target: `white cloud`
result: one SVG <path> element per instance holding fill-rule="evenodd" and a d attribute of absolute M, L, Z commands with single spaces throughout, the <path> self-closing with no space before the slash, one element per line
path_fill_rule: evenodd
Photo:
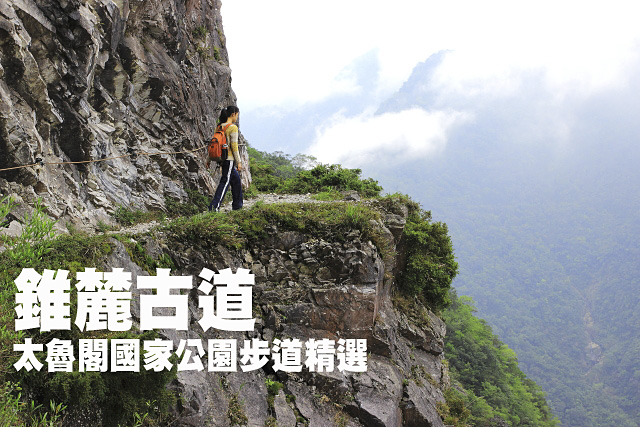
<path fill-rule="evenodd" d="M 637 59 L 640 39 L 640 27 L 636 22 L 640 6 L 636 0 L 613 0 L 606 2 L 575 0 L 560 1 L 464 0 L 452 2 L 424 0 L 398 0 L 392 3 L 379 0 L 325 0 L 321 2 L 304 2 L 297 0 L 230 0 L 224 2 L 222 9 L 236 93 L 244 110 L 267 105 L 296 105 L 320 100 L 332 95 L 356 90 L 353 80 L 341 78 L 340 72 L 359 56 L 374 49 L 379 52 L 380 67 L 378 90 L 386 94 L 398 89 L 416 64 L 437 51 L 448 49 L 454 51 L 442 65 L 437 76 L 439 84 L 446 89 L 473 94 L 490 94 L 513 93 L 518 90 L 523 75 L 533 73 L 542 74 L 550 86 L 560 93 L 571 91 L 591 92 L 623 83 L 630 64 Z"/>
<path fill-rule="evenodd" d="M 348 167 L 356 167 L 383 162 L 387 164 L 401 164 L 420 158 L 425 158 L 440 152 L 444 149 L 450 132 L 454 127 L 471 119 L 471 115 L 463 112 L 451 111 L 437 111 L 431 112 L 416 108 L 400 112 L 375 115 L 368 112 L 356 117 L 349 118 L 338 115 L 318 129 L 316 139 L 307 152 L 323 163 L 338 163 Z"/>
<path fill-rule="evenodd" d="M 476 10 L 477 18 L 464 23 L 467 30 L 455 49 L 443 62 L 436 75 L 434 83 L 445 89 L 468 95 L 498 96 L 516 94 L 527 75 L 537 74 L 544 78 L 545 83 L 560 96 L 572 93 L 581 93 L 587 97 L 595 92 L 625 85 L 630 70 L 639 57 L 640 29 L 634 17 L 640 13 L 640 7 L 629 1 L 614 1 L 606 4 L 599 2 L 550 2 L 542 1 L 528 4 L 521 2 L 501 2 L 500 13 Z"/>

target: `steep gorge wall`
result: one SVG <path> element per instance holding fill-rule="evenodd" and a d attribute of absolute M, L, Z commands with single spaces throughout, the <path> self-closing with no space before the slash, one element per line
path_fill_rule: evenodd
<path fill-rule="evenodd" d="M 197 189 L 203 193 L 211 193 L 217 180 L 204 166 L 204 150 L 179 154 L 143 155 L 138 153 L 190 151 L 202 145 L 212 133 L 221 108 L 235 102 L 218 0 L 3 0 L 0 6 L 0 169 L 36 163 L 39 158 L 45 163 L 94 161 L 111 157 L 125 156 L 118 159 L 80 164 L 42 165 L 0 172 L 0 190 L 3 195 L 12 194 L 27 209 L 38 197 L 42 198 L 50 216 L 79 224 L 109 219 L 107 215 L 120 205 L 146 209 L 163 209 L 167 197 L 184 201 L 187 188 Z M 243 179 L 247 185 L 251 176 L 245 171 Z"/>
<path fill-rule="evenodd" d="M 178 372 L 177 382 L 171 386 L 181 395 L 181 402 L 175 410 L 174 426 L 231 426 L 229 414 L 235 410 L 244 412 L 247 426 L 267 426 L 269 417 L 274 417 L 278 426 L 347 426 L 398 427 L 403 426 L 444 427 L 437 409 L 438 402 L 444 402 L 443 392 L 450 384 L 444 357 L 445 324 L 440 318 L 415 301 L 394 302 L 393 296 L 397 273 L 403 269 L 403 232 L 407 217 L 407 207 L 381 211 L 380 220 L 372 220 L 379 239 L 377 245 L 388 248 L 382 252 L 361 230 L 354 229 L 345 235 L 335 232 L 294 231 L 283 226 L 270 225 L 266 230 L 266 237 L 247 240 L 239 250 L 216 240 L 192 236 L 189 231 L 179 234 L 160 229 L 133 238 L 152 259 L 171 259 L 174 267 L 171 275 L 192 275 L 194 289 L 189 292 L 190 331 L 162 330 L 159 336 L 173 341 L 176 348 L 181 339 L 235 339 L 241 348 L 243 340 L 258 338 L 272 343 L 274 338 L 311 339 L 367 339 L 368 367 L 367 372 L 311 372 L 305 367 L 301 373 L 278 372 L 275 376 L 284 386 L 270 406 L 266 378 L 275 378 L 271 365 L 254 371 L 229 373 L 186 371 Z M 245 268 L 255 274 L 256 283 L 253 289 L 253 314 L 256 319 L 255 330 L 248 332 L 230 332 L 214 329 L 203 331 L 196 319 L 203 315 L 198 303 L 199 272 L 205 267 L 216 270 Z M 102 268 L 118 266 L 137 275 L 149 274 L 132 261 L 125 245 L 114 240 L 114 249 Z M 314 205 L 300 204 L 294 209 L 301 218 L 306 210 L 315 209 Z M 139 296 L 134 296 L 132 316 L 139 321 Z M 338 204 L 332 209 L 345 209 L 345 204 Z M 97 419 L 86 425 L 96 425 Z"/>
<path fill-rule="evenodd" d="M 166 197 L 185 199 L 187 187 L 211 193 L 216 180 L 205 170 L 203 152 L 150 156 L 136 153 L 160 151 L 187 151 L 197 148 L 212 131 L 221 107 L 235 102 L 218 0 L 3 0 L 0 7 L 0 169 L 35 163 L 39 157 L 46 163 L 92 161 L 117 156 L 128 157 L 92 163 L 34 166 L 0 173 L 0 192 L 15 195 L 25 211 L 39 196 L 53 218 L 83 223 L 105 220 L 118 205 L 145 208 L 163 208 Z M 176 426 L 228 426 L 232 397 L 240 395 L 249 426 L 263 426 L 275 410 L 278 425 L 349 426 L 443 426 L 436 409 L 449 380 L 443 360 L 444 322 L 420 306 L 408 311 L 397 310 L 390 297 L 395 275 L 402 260 L 401 238 L 408 211 L 386 212 L 377 227 L 393 249 L 384 255 L 360 232 L 317 236 L 270 227 L 269 238 L 235 250 L 215 242 L 184 242 L 158 232 L 135 237 L 152 258 L 170 257 L 175 267 L 172 274 L 197 276 L 202 268 L 247 268 L 257 275 L 253 298 L 257 320 L 255 334 L 203 332 L 195 322 L 190 332 L 162 331 L 161 335 L 177 344 L 181 338 L 249 338 L 255 336 L 270 341 L 276 336 L 309 339 L 367 338 L 369 347 L 368 372 L 360 374 L 309 373 L 278 375 L 286 393 L 296 399 L 287 403 L 282 393 L 275 398 L 270 412 L 265 377 L 272 374 L 268 368 L 248 373 L 181 372 L 174 386 L 183 399 L 175 410 Z M 145 274 L 118 240 L 113 240 L 114 251 L 101 268 L 122 267 L 137 274 Z M 190 295 L 190 318 L 200 318 L 195 289 Z M 85 424 L 100 425 L 100 408 L 93 408 L 95 416 Z M 70 410 L 68 425 L 84 425 Z M 251 178 L 244 172 L 245 184 Z"/>

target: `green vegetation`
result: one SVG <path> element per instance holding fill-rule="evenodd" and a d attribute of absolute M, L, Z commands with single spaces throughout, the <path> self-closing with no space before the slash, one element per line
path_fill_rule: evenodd
<path fill-rule="evenodd" d="M 209 33 L 207 28 L 203 25 L 197 27 L 192 30 L 192 35 L 195 40 L 196 47 L 196 51 L 203 60 L 208 60 L 212 59 L 212 57 L 209 52 L 210 52 L 207 41 L 207 37 Z M 213 57 L 217 62 L 222 62 L 222 57 L 220 49 L 216 46 L 213 46 Z M 220 39 L 221 44 L 224 46 L 224 38 L 220 30 L 216 30 Z"/>
<path fill-rule="evenodd" d="M 473 297 L 480 316 L 492 326 L 495 333 L 517 353 L 521 369 L 546 392 L 549 404 L 564 425 L 579 427 L 636 427 L 640 425 L 640 335 L 637 330 L 640 323 L 640 246 L 637 238 L 640 234 L 640 146 L 635 139 L 613 132 L 584 132 L 571 155 L 558 155 L 556 144 L 514 144 L 514 134 L 505 134 L 503 127 L 494 125 L 452 139 L 443 155 L 406 162 L 401 177 L 395 167 L 376 166 L 368 172 L 384 185 L 406 191 L 431 210 L 435 219 L 447 221 L 460 270 L 452 284 L 460 293 Z"/>
<path fill-rule="evenodd" d="M 46 401 L 55 396 L 62 399 L 67 405 L 70 411 L 81 411 L 85 408 L 100 408 L 104 425 L 127 425 L 132 420 L 144 416 L 149 424 L 163 422 L 171 419 L 167 409 L 177 401 L 174 393 L 166 389 L 166 385 L 176 377 L 176 366 L 170 371 L 153 372 L 143 369 L 139 372 L 118 372 L 114 373 L 80 372 L 47 374 L 41 373 L 23 374 L 22 383 L 31 385 L 30 389 L 38 399 Z M 142 340 L 152 340 L 158 336 L 153 330 L 139 335 L 131 333 L 105 334 L 104 338 L 134 338 Z M 73 337 L 74 342 L 77 347 L 77 338 Z"/>
<path fill-rule="evenodd" d="M 32 338 L 34 343 L 47 343 L 54 338 L 72 340 L 74 347 L 78 348 L 78 339 L 84 337 L 77 328 L 67 331 L 41 332 L 37 330 L 14 331 L 15 279 L 26 265 L 41 273 L 45 269 L 63 269 L 69 271 L 74 286 L 76 272 L 90 266 L 100 267 L 114 248 L 106 235 L 92 236 L 79 233 L 52 238 L 53 223 L 44 214 L 41 204 L 37 203 L 33 214 L 26 216 L 24 227 L 25 233 L 13 242 L 6 242 L 9 248 L 0 254 L 0 264 L 3 268 L 0 272 L 0 385 L 0 418 L 6 426 L 19 425 L 49 426 L 58 425 L 64 415 L 84 411 L 88 408 L 100 408 L 104 425 L 129 424 L 131 420 L 144 416 L 148 425 L 168 419 L 168 406 L 175 402 L 175 396 L 164 386 L 176 376 L 176 371 L 156 373 L 144 370 L 139 373 L 104 373 L 91 372 L 83 373 L 47 372 L 46 366 L 40 371 L 15 371 L 13 365 L 20 356 L 12 351 L 13 344 L 23 342 L 25 338 Z M 97 338 L 126 338 L 155 339 L 155 333 L 149 332 L 143 334 L 103 332 Z M 75 300 L 71 299 L 71 319 L 75 318 Z M 0 207 L 0 212 L 8 212 L 6 205 L 10 201 L 4 200 Z M 150 409 L 148 403 L 153 401 L 155 405 Z"/>
<path fill-rule="evenodd" d="M 345 427 L 347 426 L 349 422 L 349 418 L 342 410 L 338 410 L 335 414 L 333 419 L 335 427 Z"/>
<path fill-rule="evenodd" d="M 27 425 L 34 427 L 52 427 L 59 426 L 64 418 L 64 413 L 66 406 L 51 401 L 48 410 L 44 410 L 41 405 L 36 405 L 32 399 L 28 405 L 22 398 L 21 388 L 19 385 L 9 382 L 0 385 L 0 427 L 17 427 Z"/>
<path fill-rule="evenodd" d="M 226 45 L 226 38 L 223 33 L 221 29 L 220 28 L 216 28 L 216 31 L 218 35 L 218 39 L 219 39 L 223 47 L 224 46 Z"/>
<path fill-rule="evenodd" d="M 188 197 L 186 202 L 182 203 L 170 198 L 166 199 L 167 217 L 172 218 L 187 216 L 191 216 L 208 210 L 209 202 L 209 198 L 198 191 L 191 189 L 187 189 L 186 192 Z"/>
<path fill-rule="evenodd" d="M 283 193 L 296 194 L 314 193 L 325 192 L 335 190 L 339 191 L 354 190 L 364 197 L 373 197 L 378 196 L 382 189 L 375 180 L 369 178 L 365 179 L 360 179 L 361 169 L 347 169 L 343 168 L 339 165 L 319 165 L 310 170 L 301 171 L 295 177 L 284 180 L 276 190 Z"/>
<path fill-rule="evenodd" d="M 244 210 L 233 212 L 239 226 L 245 236 L 250 239 L 262 239 L 268 236 L 268 226 L 275 225 L 282 230 L 297 231 L 306 233 L 312 236 L 323 237 L 330 235 L 334 238 L 343 239 L 346 234 L 355 229 L 363 232 L 375 241 L 375 232 L 369 220 L 378 218 L 378 212 L 371 208 L 363 205 L 350 204 L 346 202 L 338 202 L 330 204 L 323 204 L 301 203 L 265 204 L 257 206 L 250 210 Z"/>
<path fill-rule="evenodd" d="M 166 213 L 158 210 L 144 211 L 140 209 L 131 209 L 121 206 L 117 208 L 112 217 L 122 226 L 131 226 L 136 224 L 154 221 L 163 221 L 169 218 L 185 217 L 208 211 L 209 201 L 208 197 L 195 190 L 187 189 L 187 201 L 183 202 L 170 198 L 165 199 Z M 109 231 L 111 228 L 102 223 L 99 223 L 100 232 Z"/>
<path fill-rule="evenodd" d="M 471 411 L 465 406 L 465 394 L 452 387 L 445 391 L 444 395 L 445 399 L 445 403 L 439 402 L 437 405 L 438 412 L 446 425 L 457 427 L 466 427 L 471 416 Z M 482 423 L 471 424 L 474 426 L 490 425 Z"/>
<path fill-rule="evenodd" d="M 192 30 L 192 35 L 196 42 L 196 51 L 200 57 L 204 60 L 209 60 L 213 57 L 209 54 L 210 51 L 207 45 L 207 41 L 208 31 L 205 26 L 202 25 L 197 27 Z M 221 58 L 219 48 L 213 46 L 214 54 L 214 58 L 219 62 Z"/>
<path fill-rule="evenodd" d="M 269 378 L 265 378 L 265 383 L 267 390 L 267 397 L 268 411 L 270 416 L 264 426 L 273 425 L 277 425 L 275 415 L 276 415 L 275 406 L 275 398 L 283 387 L 284 387 L 282 383 L 278 381 Z"/>
<path fill-rule="evenodd" d="M 343 194 L 336 190 L 332 190 L 328 191 L 325 191 L 312 195 L 312 199 L 322 201 L 331 201 L 340 200 L 344 198 Z"/>
<path fill-rule="evenodd" d="M 251 209 L 235 211 L 226 214 L 222 213 L 210 212 L 175 219 L 162 228 L 174 240 L 202 247 L 221 244 L 230 248 L 237 249 L 244 247 L 248 241 L 265 239 L 271 226 L 276 226 L 281 231 L 297 231 L 316 237 L 331 237 L 343 240 L 345 235 L 354 230 L 360 230 L 383 251 L 386 247 L 386 242 L 369 221 L 373 219 L 379 219 L 379 214 L 375 209 L 359 204 L 351 204 L 347 202 L 338 202 L 330 204 L 295 203 L 269 204 L 257 204 Z"/>
<path fill-rule="evenodd" d="M 278 151 L 273 153 L 268 153 L 257 150 L 250 146 L 247 147 L 250 159 L 252 179 L 260 181 L 261 179 L 266 178 L 265 174 L 275 175 L 277 178 L 284 179 L 290 178 L 294 176 L 299 172 L 308 169 L 317 165 L 316 159 L 312 156 L 301 154 L 293 156 Z"/>
<path fill-rule="evenodd" d="M 282 383 L 278 381 L 272 380 L 269 378 L 265 378 L 265 383 L 267 388 L 268 394 L 275 396 L 276 396 L 283 387 Z"/>
<path fill-rule="evenodd" d="M 335 194 L 337 192 L 349 190 L 355 190 L 363 197 L 374 197 L 379 195 L 383 188 L 376 181 L 370 178 L 361 179 L 361 169 L 349 169 L 343 168 L 339 165 L 329 165 L 317 164 L 315 158 L 300 154 L 294 157 L 289 156 L 279 152 L 271 154 L 261 152 L 248 146 L 251 164 L 252 184 L 258 191 L 290 194 L 325 193 Z M 313 166 L 310 170 L 305 168 Z"/>
<path fill-rule="evenodd" d="M 24 227 L 21 235 L 13 239 L 7 239 L 6 243 L 10 249 L 6 255 L 14 262 L 20 264 L 29 265 L 39 260 L 51 250 L 49 244 L 52 240 L 54 236 L 54 222 L 50 220 L 44 211 L 44 206 L 39 198 L 35 203 L 33 212 L 24 218 Z M 13 201 L 8 197 L 3 199 L 0 203 L 3 206 L 0 210 L 3 219 L 13 207 Z"/>
<path fill-rule="evenodd" d="M 201 25 L 193 29 L 192 34 L 194 38 L 199 39 L 205 39 L 208 33 L 208 32 L 205 26 Z"/>
<path fill-rule="evenodd" d="M 41 399 L 40 391 L 55 377 L 64 374 L 30 373 L 16 372 L 12 365 L 19 359 L 13 351 L 13 344 L 23 342 L 25 338 L 32 337 L 35 343 L 47 342 L 51 334 L 40 334 L 28 331 L 14 331 L 14 306 L 16 289 L 13 281 L 20 273 L 23 267 L 28 266 L 40 272 L 45 269 L 67 269 L 73 274 L 85 266 L 94 265 L 111 252 L 112 248 L 104 236 L 95 236 L 91 237 L 80 234 L 69 235 L 53 239 L 51 232 L 54 223 L 44 215 L 42 205 L 37 202 L 34 212 L 25 218 L 24 231 L 20 237 L 6 242 L 8 249 L 0 255 L 0 264 L 3 268 L 0 272 L 0 384 L 5 384 L 0 400 L 0 419 L 9 420 L 6 425 L 22 425 L 21 423 L 11 424 L 15 419 L 25 423 L 36 423 L 35 418 L 39 419 L 41 423 L 36 425 L 53 425 L 64 409 L 70 406 L 70 402 L 55 394 Z M 9 202 L 6 198 L 0 206 L 0 211 L 7 215 Z M 30 396 L 28 401 L 23 396 Z M 17 387 L 18 382 L 22 387 Z"/>
<path fill-rule="evenodd" d="M 133 210 L 126 208 L 120 205 L 113 214 L 113 218 L 120 224 L 124 226 L 129 226 L 140 223 L 147 222 L 158 219 L 160 213 L 151 211 L 143 211 L 139 209 Z"/>
<path fill-rule="evenodd" d="M 242 247 L 244 240 L 240 232 L 239 226 L 231 219 L 231 215 L 227 215 L 214 212 L 205 212 L 189 217 L 180 217 L 166 225 L 163 229 L 180 242 L 202 242 L 205 244 L 221 244 L 228 247 L 237 248 Z"/>
<path fill-rule="evenodd" d="M 206 60 L 210 60 L 212 58 L 207 47 L 202 45 L 198 45 L 196 48 L 196 51 L 201 58 L 202 59 L 206 61 Z"/>
<path fill-rule="evenodd" d="M 578 204 L 560 200 L 542 203 L 538 192 L 528 200 L 516 192 L 529 187 L 524 183 L 505 195 L 499 186 L 485 192 L 502 194 L 509 202 L 496 197 L 483 203 L 473 202 L 475 209 L 468 209 L 468 199 L 438 203 L 448 223 L 456 245 L 456 254 L 462 270 L 453 283 L 459 292 L 473 294 L 480 314 L 518 355 L 520 367 L 546 391 L 551 407 L 565 425 L 591 427 L 634 427 L 640 425 L 640 408 L 636 403 L 640 394 L 640 378 L 636 373 L 640 364 L 640 339 L 633 326 L 640 321 L 638 282 L 640 275 L 640 247 L 630 238 L 639 234 L 637 217 L 628 212 L 627 222 L 616 216 L 623 211 L 605 207 L 602 201 L 586 200 Z M 601 353 L 585 351 L 590 342 L 599 343 Z M 478 196 L 484 190 L 474 187 L 471 191 Z M 617 214 L 605 213 L 608 208 Z"/>
<path fill-rule="evenodd" d="M 14 206 L 11 196 L 4 196 L 0 202 L 0 219 L 3 223 L 6 217 L 10 212 Z"/>
<path fill-rule="evenodd" d="M 239 399 L 238 395 L 234 394 L 229 401 L 229 405 L 227 415 L 231 426 L 238 425 L 244 425 L 248 422 L 248 418 L 245 411 L 243 403 Z"/>
<path fill-rule="evenodd" d="M 124 236 L 115 234 L 113 237 L 121 242 L 125 247 L 129 256 L 135 264 L 139 266 L 151 275 L 154 275 L 158 268 L 168 268 L 173 269 L 175 266 L 170 256 L 163 252 L 156 260 L 148 254 L 145 248 L 141 243 Z"/>
<path fill-rule="evenodd" d="M 450 304 L 449 293 L 452 281 L 458 270 L 458 266 L 454 256 L 453 249 L 446 224 L 439 222 L 432 222 L 431 213 L 412 206 L 409 211 L 409 215 L 404 230 L 404 236 L 406 244 L 406 253 L 407 261 L 405 269 L 401 274 L 399 278 L 401 285 L 405 291 L 411 295 L 418 294 L 424 297 L 426 304 L 435 309 L 441 309 L 446 307 Z"/>
<path fill-rule="evenodd" d="M 465 388 L 465 394 L 452 389 L 446 394 L 448 410 L 443 412 L 457 421 L 451 424 L 469 423 L 473 426 L 481 426 L 488 425 L 490 419 L 498 416 L 509 422 L 509 426 L 557 426 L 557 420 L 553 417 L 540 388 L 520 371 L 515 353 L 495 336 L 486 322 L 473 316 L 474 308 L 469 297 L 458 297 L 452 290 L 451 295 L 452 305 L 442 314 L 447 326 L 447 334 L 445 338 L 445 353 L 450 367 L 451 377 Z"/>

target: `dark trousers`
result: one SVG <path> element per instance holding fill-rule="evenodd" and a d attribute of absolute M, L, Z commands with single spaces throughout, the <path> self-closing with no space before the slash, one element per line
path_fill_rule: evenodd
<path fill-rule="evenodd" d="M 208 209 L 218 211 L 221 203 L 229 187 L 231 187 L 232 195 L 232 209 L 234 210 L 241 209 L 243 204 L 243 199 L 241 182 L 239 174 L 234 165 L 234 160 L 227 160 L 222 163 L 222 175 L 214 196 Z"/>

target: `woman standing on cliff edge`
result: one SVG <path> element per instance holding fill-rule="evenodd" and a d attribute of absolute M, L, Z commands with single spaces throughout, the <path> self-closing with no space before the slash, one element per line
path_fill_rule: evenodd
<path fill-rule="evenodd" d="M 228 106 L 221 111 L 218 127 L 222 127 L 225 133 L 227 141 L 230 141 L 230 148 L 227 159 L 222 162 L 222 175 L 214 196 L 208 209 L 218 212 L 227 190 L 230 184 L 232 193 L 232 209 L 235 210 L 241 209 L 243 205 L 242 187 L 240 177 L 238 172 L 243 170 L 238 149 L 238 138 L 239 132 L 236 124 L 239 116 L 239 109 L 235 106 Z M 209 167 L 210 160 L 207 160 L 207 167 Z"/>

